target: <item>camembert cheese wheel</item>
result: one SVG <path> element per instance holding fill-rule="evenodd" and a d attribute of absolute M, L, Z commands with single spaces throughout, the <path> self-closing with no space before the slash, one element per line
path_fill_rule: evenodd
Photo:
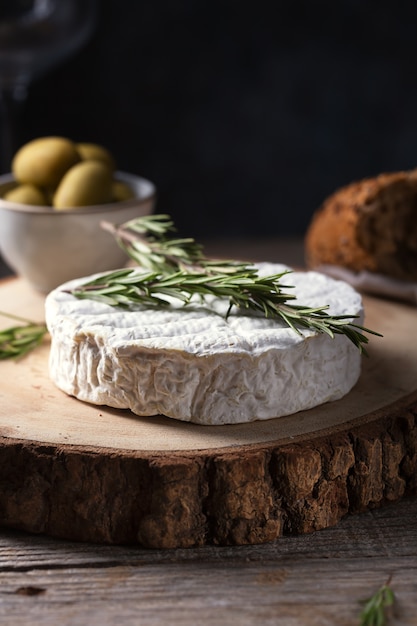
<path fill-rule="evenodd" d="M 52 291 L 46 298 L 46 319 L 51 338 L 50 361 L 50 375 L 55 384 L 66 393 L 88 403 L 129 410 L 140 416 L 163 415 L 175 419 L 206 425 L 234 424 L 271 419 L 290 414 L 341 398 L 351 390 L 359 378 L 361 366 L 361 356 L 358 349 L 343 335 L 330 336 L 305 329 L 298 334 L 279 320 L 233 310 L 226 320 L 228 302 L 213 298 L 202 305 L 198 301 L 187 306 L 175 305 L 165 308 L 138 307 L 134 310 L 126 310 L 90 300 L 78 299 L 67 291 L 86 279 L 70 282 Z M 282 279 L 283 290 L 296 295 L 296 303 L 308 306 L 329 305 L 329 313 L 359 316 L 354 322 L 361 324 L 363 320 L 362 297 L 348 284 L 316 272 L 289 272 Z M 287 268 L 281 264 L 258 264 L 260 275 L 280 273 Z"/>

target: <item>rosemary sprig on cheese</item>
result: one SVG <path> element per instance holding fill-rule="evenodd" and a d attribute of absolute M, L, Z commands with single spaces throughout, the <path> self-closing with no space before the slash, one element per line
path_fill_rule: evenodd
<path fill-rule="evenodd" d="M 282 291 L 280 281 L 289 271 L 265 277 L 259 276 L 257 267 L 253 264 L 236 261 L 214 261 L 205 257 L 201 247 L 192 239 L 174 239 L 169 236 L 175 229 L 169 216 L 156 214 L 128 222 L 120 227 L 103 226 L 111 231 L 129 256 L 139 264 L 142 269 L 135 268 L 123 269 L 100 276 L 74 288 L 71 293 L 78 298 L 94 299 L 114 306 L 130 307 L 136 305 L 170 306 L 172 299 L 181 301 L 185 305 L 195 301 L 195 295 L 204 303 L 204 297 L 208 295 L 220 298 L 227 298 L 229 302 L 228 315 L 234 307 L 280 320 L 299 334 L 302 328 L 328 334 L 332 339 L 337 334 L 343 334 L 364 354 L 368 339 L 364 333 L 379 334 L 353 322 L 355 315 L 329 315 L 327 305 L 313 308 L 291 303 L 295 296 Z"/>
<path fill-rule="evenodd" d="M 102 222 L 101 226 L 115 237 L 118 244 L 125 252 L 133 260 L 141 267 L 155 272 L 170 273 L 179 271 L 194 272 L 202 272 L 206 274 L 220 273 L 225 274 L 248 270 L 248 264 L 234 260 L 211 260 L 205 256 L 202 245 L 197 243 L 193 238 L 176 238 L 171 235 L 177 230 L 169 215 L 161 214 L 155 214 L 135 219 L 118 226 L 108 222 Z"/>
<path fill-rule="evenodd" d="M 9 313 L 0 312 L 0 315 L 4 316 L 19 322 L 20 324 L 0 331 L 0 360 L 11 359 L 17 359 L 22 357 L 41 344 L 48 331 L 45 324 L 40 324 Z"/>
<path fill-rule="evenodd" d="M 365 354 L 364 344 L 368 343 L 368 339 L 363 333 L 378 334 L 373 331 L 353 323 L 351 315 L 343 315 L 331 316 L 326 312 L 327 306 L 313 308 L 287 303 L 296 296 L 281 292 L 279 281 L 286 272 L 265 277 L 259 277 L 256 268 L 248 266 L 246 270 L 233 273 L 202 273 L 179 271 L 168 274 L 160 272 L 145 272 L 136 268 L 123 269 L 98 277 L 74 288 L 71 293 L 78 298 L 91 299 L 114 306 L 130 307 L 134 305 L 156 306 L 163 307 L 170 306 L 172 299 L 181 301 L 185 305 L 190 303 L 194 296 L 200 296 L 203 302 L 206 295 L 229 299 L 228 316 L 234 306 L 243 310 L 261 313 L 266 317 L 279 319 L 298 333 L 303 328 L 325 333 L 333 338 L 337 334 L 344 334 Z"/>

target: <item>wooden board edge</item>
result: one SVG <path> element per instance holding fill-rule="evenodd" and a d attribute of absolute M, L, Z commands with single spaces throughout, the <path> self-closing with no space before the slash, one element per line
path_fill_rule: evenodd
<path fill-rule="evenodd" d="M 307 533 L 335 525 L 346 515 L 355 513 L 417 493 L 417 406 L 414 398 L 411 404 L 404 403 L 389 414 L 385 408 L 376 419 L 330 434 L 321 435 L 310 441 L 298 441 L 276 446 L 268 443 L 264 445 L 203 451 L 193 456 L 187 453 L 149 454 L 140 455 L 131 451 L 97 450 L 20 441 L 3 438 L 0 442 L 0 525 L 72 540 L 112 544 L 134 544 L 151 548 L 193 547 L 206 544 L 235 545 L 266 543 L 284 535 Z"/>

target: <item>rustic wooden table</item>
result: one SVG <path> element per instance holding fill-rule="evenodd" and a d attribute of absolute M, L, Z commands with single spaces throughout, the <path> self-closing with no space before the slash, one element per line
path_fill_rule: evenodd
<path fill-rule="evenodd" d="M 284 537 L 270 544 L 234 547 L 210 547 L 166 551 L 72 543 L 1 530 L 0 539 L 0 623 L 17 626 L 50 625 L 89 625 L 192 626 L 256 626 L 260 625 L 305 626 L 354 626 L 359 624 L 360 601 L 373 593 L 390 578 L 396 597 L 395 613 L 391 623 L 397 626 L 416 626 L 417 619 L 417 497 L 345 519 L 336 527 L 300 537 Z"/>
<path fill-rule="evenodd" d="M 358 626 L 361 602 L 389 580 L 397 598 L 391 623 L 400 626 L 417 625 L 417 497 L 410 497 L 389 505 L 345 518 L 335 527 L 302 536 L 281 537 L 269 544 L 231 547 L 209 546 L 189 549 L 159 550 L 75 543 L 3 529 L 0 534 L 0 623 L 17 625 L 80 624 L 161 626 L 170 625 L 227 625 Z M 255 243 L 247 241 L 247 257 L 284 261 L 293 264 L 303 264 L 300 243 L 288 241 L 278 245 L 272 240 Z M 206 249 L 211 255 L 224 254 L 225 242 L 209 242 Z M 235 257 L 246 242 L 227 243 L 228 256 Z"/>

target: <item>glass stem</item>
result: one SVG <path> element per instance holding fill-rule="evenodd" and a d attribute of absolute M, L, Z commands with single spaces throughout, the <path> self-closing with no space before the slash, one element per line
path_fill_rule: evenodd
<path fill-rule="evenodd" d="M 20 144 L 19 132 L 20 128 L 20 118 L 27 95 L 27 89 L 25 85 L 4 86 L 0 88 L 0 133 L 0 173 L 6 173 L 10 172 L 12 159 L 16 151 Z"/>

